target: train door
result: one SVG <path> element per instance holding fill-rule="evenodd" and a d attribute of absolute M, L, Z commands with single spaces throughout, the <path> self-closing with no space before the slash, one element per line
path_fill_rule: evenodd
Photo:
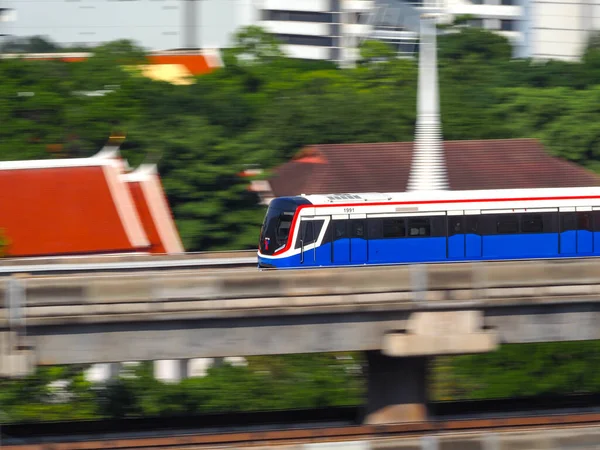
<path fill-rule="evenodd" d="M 465 257 L 465 228 L 463 211 L 452 211 L 447 213 L 447 259 L 461 259 Z"/>
<path fill-rule="evenodd" d="M 575 255 L 577 252 L 577 216 L 574 207 L 570 208 L 565 207 L 559 209 L 559 255 Z"/>
<path fill-rule="evenodd" d="M 368 245 L 366 233 L 366 214 L 360 215 L 350 215 L 351 218 L 349 222 L 350 244 L 350 260 L 351 264 L 363 264 L 367 262 L 367 251 Z"/>
<path fill-rule="evenodd" d="M 303 266 L 315 266 L 316 258 L 315 244 L 318 236 L 315 229 L 315 222 L 309 218 L 303 218 L 300 225 L 298 241 L 300 252 L 300 264 Z"/>
<path fill-rule="evenodd" d="M 332 215 L 332 230 L 333 234 L 332 239 L 332 263 L 335 265 L 346 265 L 350 263 L 350 236 L 348 228 L 349 228 L 349 215 Z"/>
<path fill-rule="evenodd" d="M 591 207 L 577 207 L 577 211 L 575 208 L 560 208 L 560 225 L 559 254 L 566 255 L 591 254 L 594 250 L 593 220 Z"/>
<path fill-rule="evenodd" d="M 482 255 L 482 244 L 483 246 L 481 227 L 481 210 L 464 210 L 465 238 L 465 258 L 480 259 Z"/>
<path fill-rule="evenodd" d="M 600 207 L 594 207 L 593 210 L 592 215 L 593 237 L 594 241 L 593 242 L 593 252 L 596 254 L 600 253 Z"/>
<path fill-rule="evenodd" d="M 577 207 L 577 254 L 591 254 L 593 251 L 593 237 L 592 214 L 592 207 Z"/>

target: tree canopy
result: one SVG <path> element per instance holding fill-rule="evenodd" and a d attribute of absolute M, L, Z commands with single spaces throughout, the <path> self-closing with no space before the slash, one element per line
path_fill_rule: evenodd
<path fill-rule="evenodd" d="M 108 43 L 93 49 L 93 56 L 81 63 L 8 59 L 0 60 L 0 119 L 4 125 L 0 131 L 0 159 L 17 159 L 90 156 L 99 149 L 114 130 L 125 130 L 127 137 L 122 149 L 133 165 L 145 161 L 156 161 L 185 246 L 188 251 L 253 248 L 264 211 L 238 174 L 250 164 L 269 169 L 289 159 L 297 151 L 308 144 L 396 141 L 411 141 L 414 135 L 417 77 L 417 65 L 414 59 L 398 59 L 385 43 L 368 41 L 362 45 L 360 62 L 355 69 L 340 69 L 328 62 L 306 62 L 285 58 L 277 40 L 254 26 L 241 29 L 234 39 L 235 47 L 224 50 L 225 67 L 197 78 L 191 86 L 176 86 L 142 77 L 132 66 L 145 61 L 144 51 L 128 40 Z M 543 62 L 511 59 L 511 46 L 505 37 L 458 23 L 441 31 L 439 38 L 440 95 L 444 138 L 449 140 L 536 137 L 553 153 L 593 169 L 598 165 L 597 82 L 600 73 L 597 39 L 592 37 L 581 63 L 555 61 Z M 57 50 L 56 45 L 36 37 L 18 45 L 21 51 Z"/>

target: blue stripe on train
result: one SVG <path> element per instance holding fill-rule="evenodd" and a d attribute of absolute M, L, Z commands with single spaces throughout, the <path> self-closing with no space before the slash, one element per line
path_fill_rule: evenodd
<path fill-rule="evenodd" d="M 410 238 L 370 240 L 358 239 L 341 239 L 304 252 L 303 262 L 300 255 L 279 259 L 259 258 L 262 262 L 283 268 L 380 264 L 394 264 L 451 261 L 460 261 L 506 259 L 525 259 L 586 256 L 600 255 L 600 232 L 580 231 L 557 233 L 482 236 L 469 234 L 444 237 Z"/>

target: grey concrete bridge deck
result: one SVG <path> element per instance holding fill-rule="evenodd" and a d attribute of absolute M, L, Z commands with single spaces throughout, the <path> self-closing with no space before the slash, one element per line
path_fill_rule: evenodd
<path fill-rule="evenodd" d="M 21 308 L 11 309 L 6 300 L 0 309 L 0 329 L 24 335 L 37 364 L 57 364 L 314 352 L 383 350 L 393 356 L 410 356 L 414 354 L 453 353 L 484 351 L 499 342 L 511 343 L 599 339 L 598 314 L 600 303 L 600 259 L 457 264 L 263 272 L 250 270 L 151 272 L 141 273 L 19 278 L 25 300 Z M 438 348 L 460 330 L 471 339 L 485 338 L 481 348 Z M 438 342 L 420 349 L 415 337 L 421 335 Z M 8 300 L 8 279 L 0 279 L 0 297 Z"/>

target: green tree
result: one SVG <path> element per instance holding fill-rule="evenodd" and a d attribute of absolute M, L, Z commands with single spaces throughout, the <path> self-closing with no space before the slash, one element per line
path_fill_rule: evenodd
<path fill-rule="evenodd" d="M 236 59 L 235 64 L 263 64 L 272 62 L 285 56 L 281 50 L 279 41 L 260 27 L 252 25 L 243 28 L 235 34 L 233 44 L 233 50 L 230 54 Z M 234 61 L 229 60 L 230 63 Z"/>
<path fill-rule="evenodd" d="M 459 25 L 455 25 L 445 30 L 438 38 L 438 52 L 440 61 L 458 63 L 463 60 L 469 60 L 476 59 L 483 64 L 495 64 L 508 62 L 512 56 L 512 47 L 508 39 L 498 34 L 476 27 L 466 27 Z"/>
<path fill-rule="evenodd" d="M 370 64 L 389 61 L 396 57 L 396 55 L 392 47 L 387 44 L 380 41 L 372 40 L 367 40 L 360 44 L 360 64 Z"/>
<path fill-rule="evenodd" d="M 177 225 L 186 249 L 204 249 L 211 248 L 236 249 L 256 246 L 257 240 L 256 230 L 260 227 L 264 211 L 257 207 L 257 199 L 248 189 L 246 182 L 238 175 L 244 167 L 245 156 L 231 151 L 223 151 L 224 146 L 228 145 L 221 127 L 211 124 L 202 116 L 177 116 L 169 119 L 163 126 L 150 128 L 147 124 L 138 124 L 130 129 L 129 140 L 157 157 L 165 190 L 175 215 Z M 124 155 L 132 151 L 124 147 Z"/>
<path fill-rule="evenodd" d="M 52 42 L 46 37 L 38 36 L 34 36 L 29 38 L 13 38 L 5 40 L 0 49 L 1 53 L 53 53 L 61 50 L 60 46 Z"/>

